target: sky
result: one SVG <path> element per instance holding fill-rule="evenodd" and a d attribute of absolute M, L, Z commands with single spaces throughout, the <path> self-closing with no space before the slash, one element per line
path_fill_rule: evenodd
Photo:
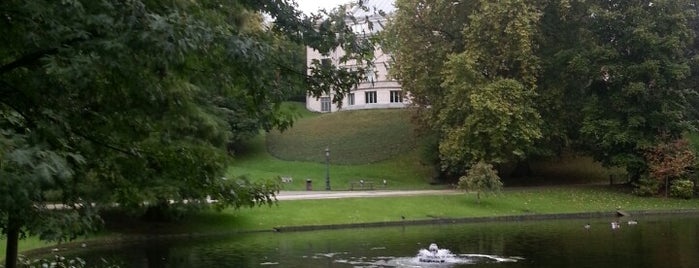
<path fill-rule="evenodd" d="M 329 10 L 339 5 L 351 2 L 353 0 L 295 0 L 299 5 L 299 9 L 305 13 L 309 14 L 318 10 L 322 8 Z"/>

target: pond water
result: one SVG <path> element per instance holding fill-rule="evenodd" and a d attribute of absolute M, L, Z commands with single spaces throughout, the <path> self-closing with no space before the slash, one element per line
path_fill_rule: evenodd
<path fill-rule="evenodd" d="M 442 225 L 410 226 L 280 233 L 252 233 L 193 239 L 159 239 L 107 248 L 93 249 L 75 253 L 93 262 L 96 255 L 121 263 L 121 267 L 689 267 L 699 267 L 699 215 L 683 216 L 652 216 L 633 218 L 638 224 L 629 224 L 626 218 L 619 219 L 619 229 L 612 229 L 610 223 L 617 218 L 580 220 L 561 220 Z M 420 250 L 428 248 L 432 242 L 451 252 L 450 258 L 442 263 L 420 262 L 417 257 Z"/>

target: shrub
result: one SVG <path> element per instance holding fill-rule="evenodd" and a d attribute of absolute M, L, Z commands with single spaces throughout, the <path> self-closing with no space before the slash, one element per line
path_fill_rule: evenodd
<path fill-rule="evenodd" d="M 648 176 L 642 176 L 637 183 L 634 184 L 635 188 L 632 193 L 639 196 L 653 196 L 658 193 L 661 186 L 661 181 L 655 179 Z"/>
<path fill-rule="evenodd" d="M 480 197 L 481 193 L 497 193 L 501 191 L 503 185 L 498 175 L 496 170 L 493 169 L 493 166 L 482 161 L 480 161 L 469 169 L 466 176 L 463 176 L 459 179 L 458 188 L 464 190 L 476 191 L 479 204 L 480 202 Z"/>
<path fill-rule="evenodd" d="M 675 180 L 671 183 L 670 190 L 670 196 L 672 197 L 686 199 L 691 199 L 693 196 L 694 184 L 692 181 L 685 179 L 677 179 L 679 180 Z"/>

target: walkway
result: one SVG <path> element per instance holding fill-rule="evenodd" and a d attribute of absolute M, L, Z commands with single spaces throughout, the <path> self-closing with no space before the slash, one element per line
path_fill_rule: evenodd
<path fill-rule="evenodd" d="M 401 196 L 430 195 L 446 195 L 465 194 L 461 191 L 455 190 L 376 190 L 372 191 L 280 191 L 276 198 L 281 201 L 284 200 L 298 200 L 321 199 L 357 198 L 376 197 Z"/>

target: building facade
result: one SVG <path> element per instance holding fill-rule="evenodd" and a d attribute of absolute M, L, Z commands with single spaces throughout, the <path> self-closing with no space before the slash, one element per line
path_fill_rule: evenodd
<path fill-rule="evenodd" d="M 322 96 L 318 98 L 311 96 L 307 96 L 306 101 L 307 110 L 319 112 L 333 112 L 341 110 L 371 109 L 400 108 L 406 107 L 409 102 L 398 81 L 389 78 L 388 73 L 390 66 L 390 56 L 382 51 L 381 48 L 377 48 L 374 55 L 374 69 L 366 72 L 367 79 L 355 87 L 343 100 L 340 109 L 336 105 L 332 103 L 332 95 Z M 395 9 L 392 0 L 371 0 L 365 2 L 365 6 L 370 7 L 369 11 L 362 10 L 361 8 L 354 8 L 352 13 L 355 18 L 362 18 L 359 23 L 352 26 L 354 32 L 362 32 L 372 34 L 380 31 L 385 22 L 385 17 L 375 14 L 374 9 L 382 10 L 387 14 L 391 14 Z M 307 67 L 315 59 L 322 61 L 331 61 L 334 65 L 338 65 L 339 59 L 344 52 L 339 49 L 326 56 L 322 55 L 317 51 L 307 47 Z M 373 24 L 373 28 L 369 30 L 368 23 L 363 19 L 366 17 Z M 354 67 L 345 65 L 344 67 L 350 68 Z"/>

